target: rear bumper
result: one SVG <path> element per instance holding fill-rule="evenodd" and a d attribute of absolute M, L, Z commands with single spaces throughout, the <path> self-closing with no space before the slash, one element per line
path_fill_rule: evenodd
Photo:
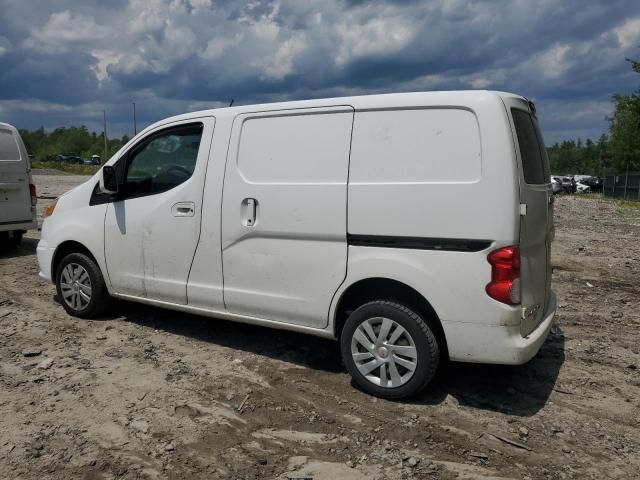
<path fill-rule="evenodd" d="M 521 337 L 520 325 L 498 326 L 479 325 L 474 323 L 452 322 L 442 322 L 449 349 L 450 360 L 463 362 L 517 365 L 524 364 L 536 355 L 544 342 L 551 328 L 556 308 L 556 295 L 551 291 L 547 307 L 542 320 L 535 330 L 525 337 Z"/>
<path fill-rule="evenodd" d="M 36 251 L 38 263 L 40 267 L 39 277 L 44 280 L 51 283 L 52 281 L 52 271 L 51 273 L 52 260 L 55 250 L 54 248 L 50 248 L 42 239 L 38 244 Z"/>
<path fill-rule="evenodd" d="M 10 222 L 6 222 L 0 223 L 0 232 L 6 231 L 23 230 L 29 230 L 37 228 L 37 220 L 34 218 L 33 220 L 23 221 L 19 221 L 15 223 Z"/>

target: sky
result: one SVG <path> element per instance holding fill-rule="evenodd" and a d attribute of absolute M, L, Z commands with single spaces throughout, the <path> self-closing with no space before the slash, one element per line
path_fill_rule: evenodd
<path fill-rule="evenodd" d="M 431 1 L 299 0 L 257 0 L 253 1 L 205 0 L 0 0 L 0 120 L 25 128 L 85 125 L 91 130 L 102 131 L 102 109 L 107 111 L 109 136 L 132 135 L 132 102 L 136 103 L 138 129 L 173 114 L 228 105 L 232 98 L 238 104 L 376 93 L 436 90 L 477 89 L 503 90 L 524 95 L 536 103 L 546 143 L 577 138 L 596 138 L 607 131 L 613 93 L 630 93 L 640 86 L 640 76 L 632 71 L 625 57 L 640 59 L 640 0 L 435 0 Z"/>

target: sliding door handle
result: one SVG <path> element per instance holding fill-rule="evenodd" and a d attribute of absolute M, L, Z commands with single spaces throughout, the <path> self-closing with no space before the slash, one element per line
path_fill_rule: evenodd
<path fill-rule="evenodd" d="M 246 198 L 242 201 L 241 208 L 241 222 L 244 226 L 249 227 L 254 226 L 256 222 L 257 206 L 257 200 L 253 198 Z"/>

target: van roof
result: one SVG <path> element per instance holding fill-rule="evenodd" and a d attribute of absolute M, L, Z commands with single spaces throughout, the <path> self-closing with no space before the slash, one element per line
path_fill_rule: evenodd
<path fill-rule="evenodd" d="M 309 108 L 320 107 L 343 106 L 349 105 L 358 110 L 362 110 L 393 107 L 414 106 L 422 104 L 437 105 L 463 105 L 473 100 L 508 98 L 526 100 L 523 96 L 507 92 L 483 90 L 463 90 L 461 91 L 437 91 L 379 94 L 316 99 L 245 105 L 203 110 L 182 114 L 167 118 L 153 124 L 143 130 L 139 134 L 144 133 L 148 130 L 164 124 L 205 116 L 215 116 L 219 118 L 239 115 L 237 114 L 276 110 Z"/>
<path fill-rule="evenodd" d="M 10 124 L 6 123 L 0 122 L 0 127 L 8 129 L 15 133 L 17 133 L 17 128 Z"/>

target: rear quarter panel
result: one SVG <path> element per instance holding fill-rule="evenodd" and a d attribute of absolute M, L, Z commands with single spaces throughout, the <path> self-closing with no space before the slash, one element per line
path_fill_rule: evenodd
<path fill-rule="evenodd" d="M 438 178 L 406 179 L 399 181 L 371 181 L 367 176 L 368 164 L 384 161 L 394 162 L 395 158 L 375 159 L 376 150 L 368 150 L 366 155 L 360 155 L 358 115 L 360 111 L 356 105 L 348 198 L 348 233 L 352 235 L 370 235 L 490 241 L 488 249 L 475 252 L 432 250 L 417 250 L 360 246 L 349 246 L 347 278 L 335 296 L 329 318 L 335 319 L 335 309 L 343 293 L 357 281 L 376 277 L 397 280 L 415 289 L 431 304 L 446 331 L 463 331 L 449 326 L 469 324 L 492 326 L 519 326 L 519 309 L 492 300 L 484 290 L 491 277 L 491 269 L 486 257 L 490 250 L 517 243 L 519 232 L 519 209 L 518 172 L 509 121 L 500 96 L 493 92 L 471 92 L 467 95 L 456 95 L 456 104 L 444 95 L 435 100 L 426 96 L 423 102 L 405 106 L 412 109 L 455 109 L 466 112 L 475 123 L 479 158 L 469 158 L 475 164 L 465 170 L 463 161 L 458 166 L 459 175 Z M 421 133 L 426 136 L 449 135 L 456 142 L 477 142 L 460 131 L 456 122 L 445 119 L 444 123 L 427 125 L 430 130 Z M 402 145 L 398 153 L 410 152 L 411 145 Z M 457 340 L 447 338 L 450 348 L 455 348 Z M 376 111 L 375 106 L 368 105 L 367 111 Z M 384 113 L 385 106 L 376 109 Z"/>

